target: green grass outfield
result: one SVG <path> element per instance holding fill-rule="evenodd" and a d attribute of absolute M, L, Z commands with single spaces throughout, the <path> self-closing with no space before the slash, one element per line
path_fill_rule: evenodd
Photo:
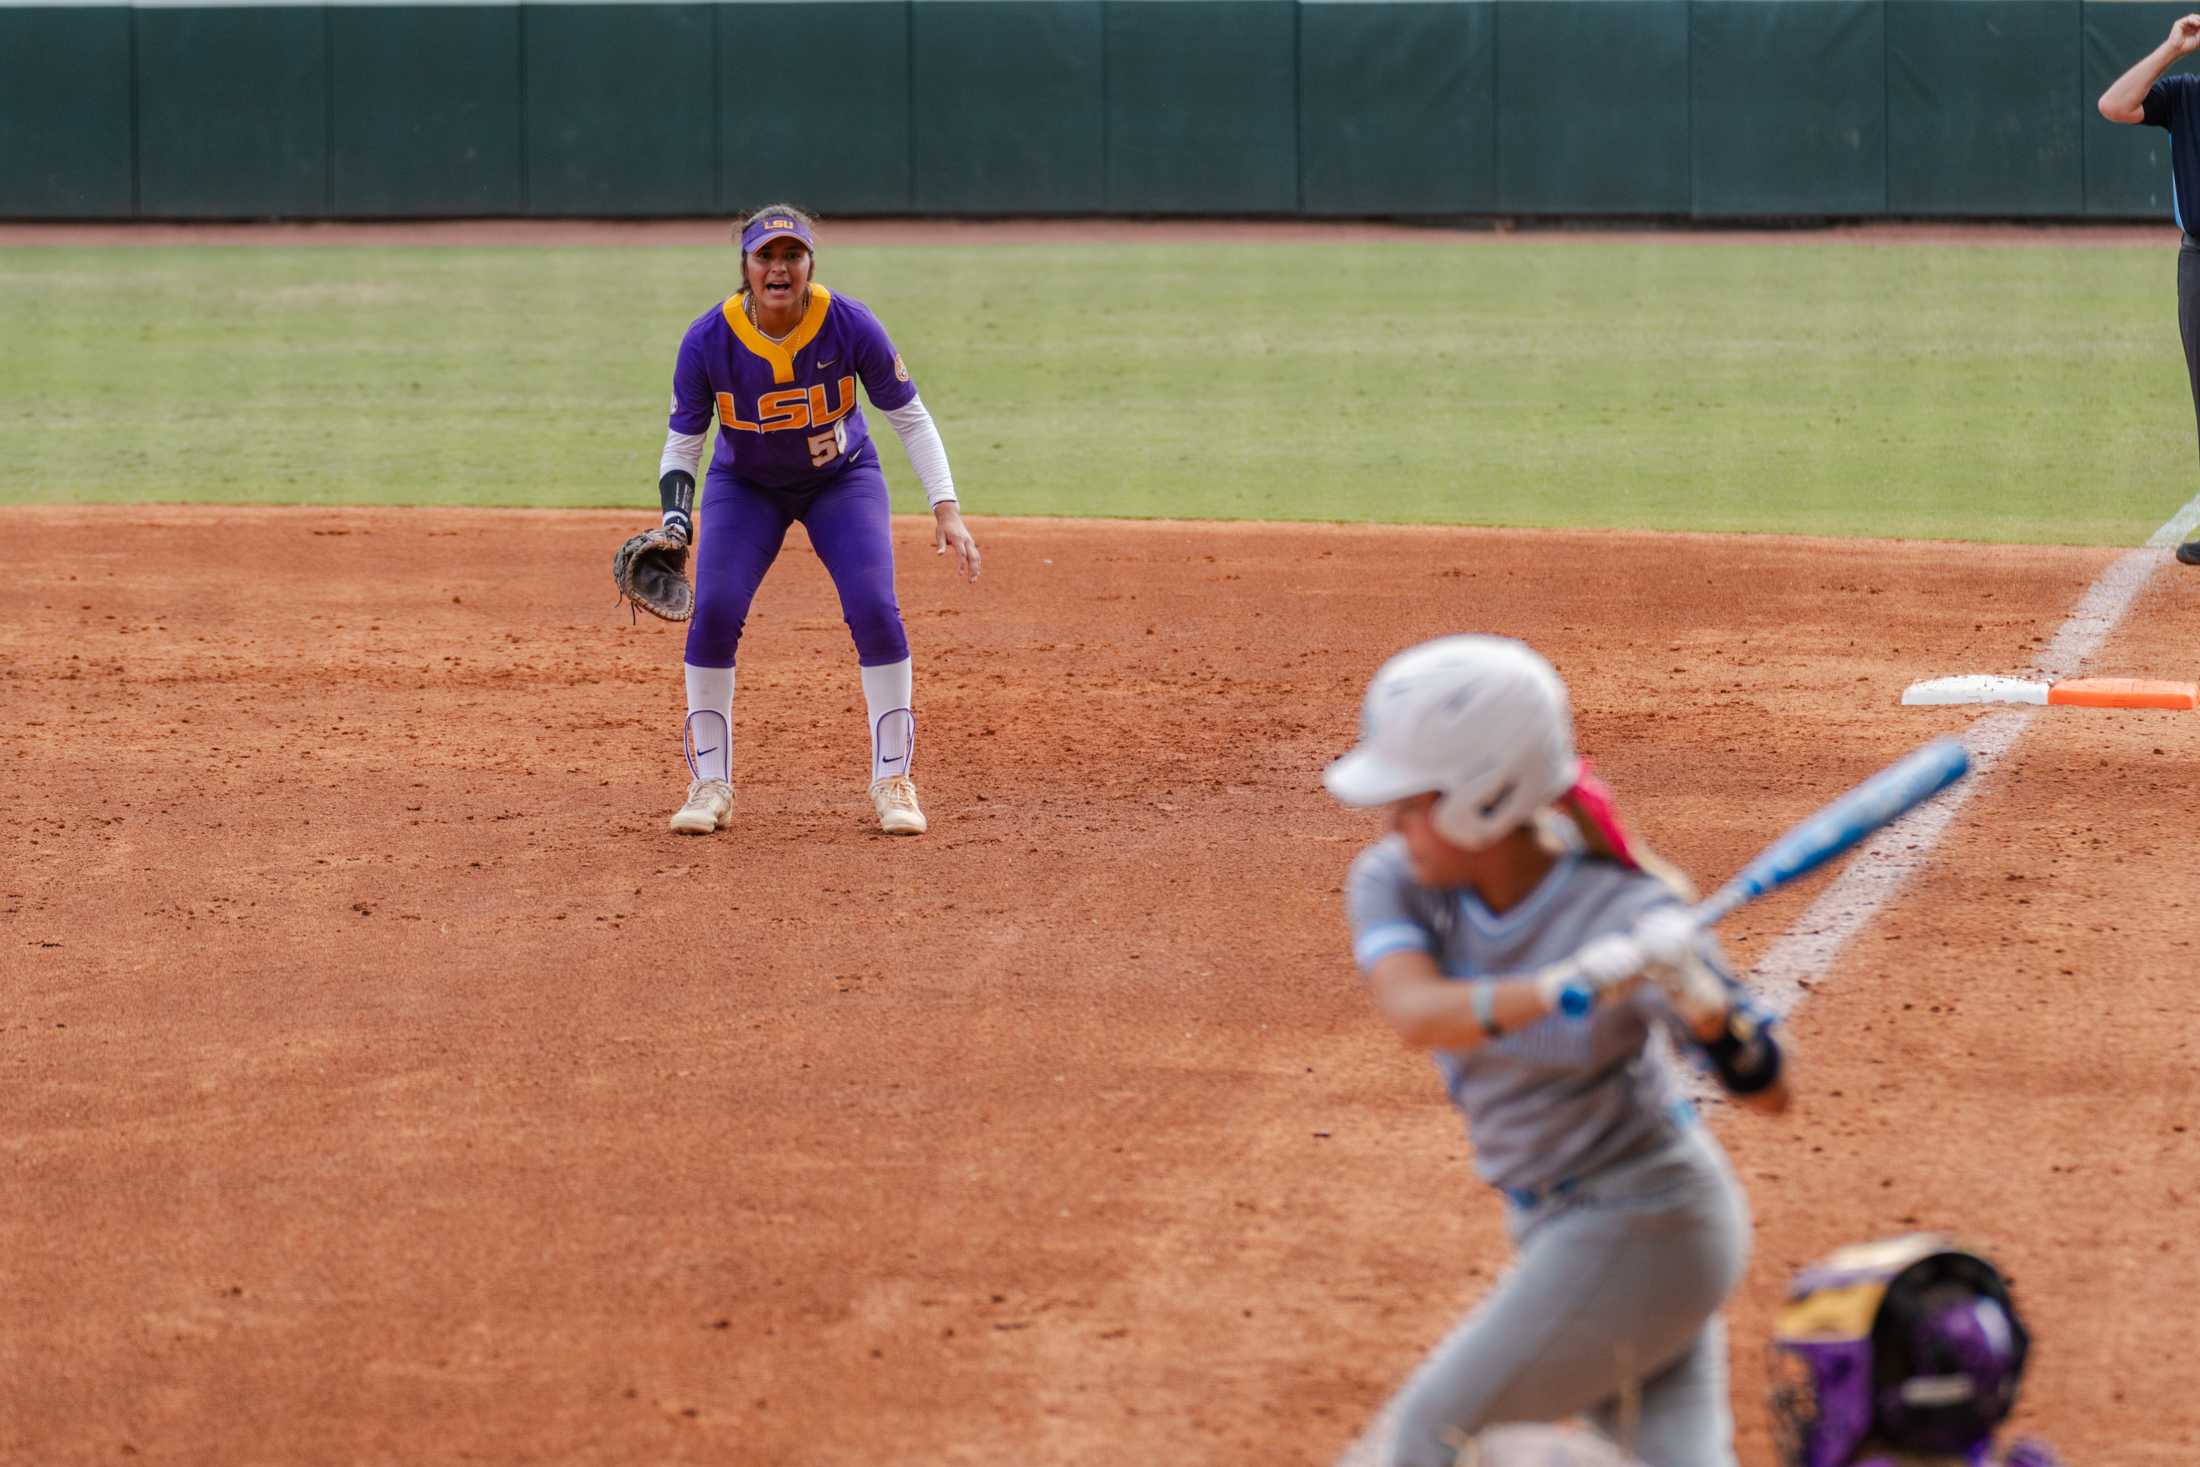
<path fill-rule="evenodd" d="M 855 247 L 827 251 L 820 278 L 873 304 L 896 337 L 942 429 L 969 512 L 1699 529 L 2074 543 L 2137 543 L 2194 491 L 2195 440 L 2174 319 L 2174 246 L 1871 246 L 1797 238 L 1794 243 L 1627 243 L 1578 237 L 1528 241 Z M 0 502 L 139 501 L 652 506 L 672 358 L 683 327 L 735 283 L 726 248 L 208 247 L 0 249 Z M 923 504 L 889 431 L 884 448 L 902 508 Z"/>

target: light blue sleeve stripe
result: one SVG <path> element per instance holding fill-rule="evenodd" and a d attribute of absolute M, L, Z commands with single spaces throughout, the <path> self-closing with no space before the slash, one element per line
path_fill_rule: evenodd
<path fill-rule="evenodd" d="M 1434 951 L 1433 939 L 1427 931 L 1415 924 L 1404 922 L 1392 922 L 1378 925 L 1361 934 L 1355 941 L 1353 950 L 1356 963 L 1364 970 L 1383 957 L 1401 950 Z"/>

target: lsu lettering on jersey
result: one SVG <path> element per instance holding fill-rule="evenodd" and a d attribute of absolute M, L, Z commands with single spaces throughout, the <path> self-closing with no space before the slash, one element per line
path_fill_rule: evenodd
<path fill-rule="evenodd" d="M 676 362 L 669 428 L 680 434 L 700 434 L 714 417 L 720 425 L 711 470 L 773 489 L 800 488 L 829 478 L 859 460 L 870 435 L 857 399 L 858 384 L 874 406 L 891 413 L 917 396 L 917 390 L 880 322 L 863 303 L 813 284 L 809 306 L 797 327 L 781 342 L 772 341 L 748 320 L 740 293 L 695 321 L 684 336 Z"/>

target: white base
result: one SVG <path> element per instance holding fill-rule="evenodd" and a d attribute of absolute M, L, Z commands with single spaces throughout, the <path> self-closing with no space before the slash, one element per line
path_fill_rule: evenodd
<path fill-rule="evenodd" d="M 2044 706 L 2048 703 L 2049 685 L 2045 682 L 1995 675 L 1958 675 L 1927 680 L 1909 685 L 1900 700 L 1904 706 L 1939 706 L 1993 704 L 2020 704 Z"/>

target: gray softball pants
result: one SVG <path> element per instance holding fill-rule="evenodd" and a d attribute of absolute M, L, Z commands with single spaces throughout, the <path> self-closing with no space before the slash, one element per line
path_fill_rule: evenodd
<path fill-rule="evenodd" d="M 1734 1467 L 1724 1328 L 1717 1312 L 1744 1272 L 1750 1227 L 1745 1203 L 1722 1151 L 1698 1126 L 1658 1150 L 1616 1164 L 1533 1206 L 1512 1208 L 1508 1221 L 1519 1255 L 1493 1290 L 1420 1367 L 1396 1400 L 1392 1467 L 1453 1467 L 1460 1444 L 1481 1429 L 1511 1422 L 1547 1422 L 1579 1416 L 1651 1467 Z"/>

